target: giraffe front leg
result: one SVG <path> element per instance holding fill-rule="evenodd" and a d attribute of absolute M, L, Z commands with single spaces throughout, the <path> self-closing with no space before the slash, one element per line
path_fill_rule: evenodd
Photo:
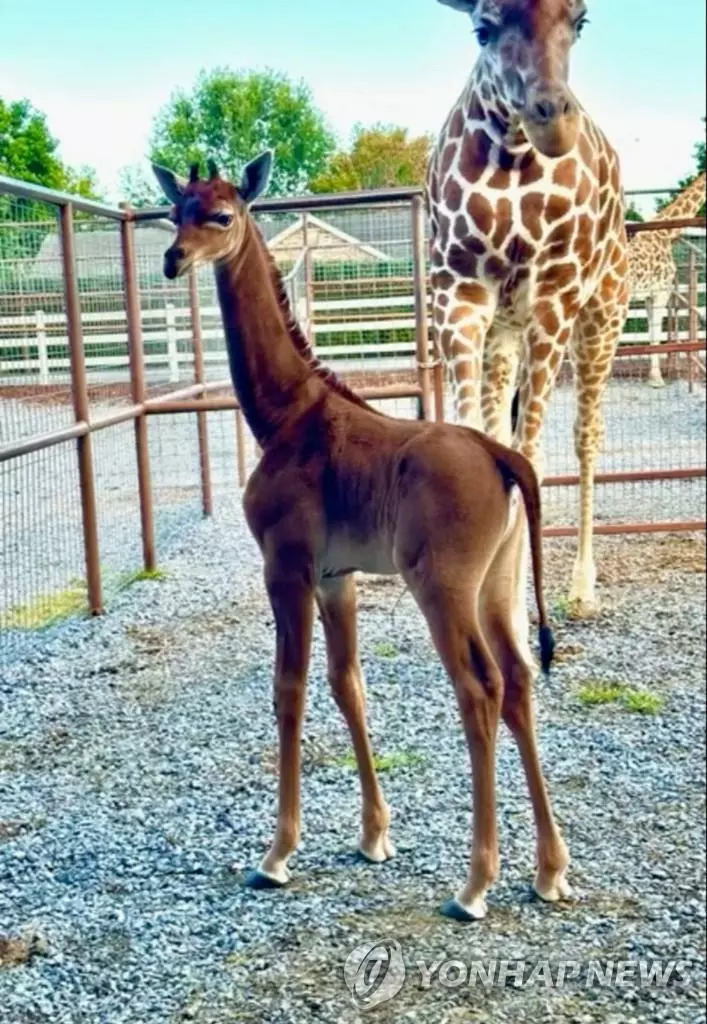
<path fill-rule="evenodd" d="M 534 312 L 534 318 L 524 337 L 524 358 L 521 364 L 518 419 L 515 435 L 515 444 L 533 464 L 538 478 L 542 482 L 545 470 L 542 443 L 542 432 L 548 399 L 554 387 L 570 335 L 570 328 L 563 323 L 553 303 L 546 301 L 538 304 Z M 526 589 L 530 560 L 529 541 L 524 510 L 520 509 L 523 522 L 522 530 L 516 537 L 517 551 L 514 604 L 512 617 L 515 635 L 526 665 L 534 671 L 536 667 L 529 640 L 529 621 Z"/>
<path fill-rule="evenodd" d="M 276 624 L 277 638 L 274 690 L 274 702 L 279 734 L 279 803 L 276 833 L 270 849 L 257 870 L 247 877 L 246 886 L 256 889 L 281 888 L 290 881 L 288 862 L 298 845 L 300 834 L 300 801 L 301 741 L 306 689 L 306 682 L 313 626 L 314 592 L 310 582 L 311 574 L 308 566 L 299 567 L 281 563 L 266 565 L 266 584 Z"/>
<path fill-rule="evenodd" d="M 571 614 L 576 618 L 589 618 L 598 614 L 599 604 L 596 591 L 597 575 L 593 549 L 594 485 L 596 462 L 604 441 L 603 398 L 613 365 L 613 358 L 626 315 L 626 308 L 619 303 L 606 307 L 601 307 L 596 299 L 580 313 L 573 345 L 573 359 L 577 392 L 577 415 L 575 427 L 575 446 L 579 465 L 580 487 L 579 538 L 570 594 Z"/>
<path fill-rule="evenodd" d="M 441 350 L 453 385 L 455 421 L 482 431 L 482 386 L 484 343 L 496 309 L 496 296 L 486 287 L 476 282 L 464 282 L 446 272 L 432 274 L 434 313 Z"/>
<path fill-rule="evenodd" d="M 658 293 L 645 301 L 649 324 L 651 346 L 655 347 L 656 351 L 660 348 L 664 312 L 669 302 L 670 296 L 666 293 Z M 661 365 L 661 358 L 658 353 L 650 356 L 650 368 L 647 383 L 650 387 L 659 389 L 665 386 Z"/>

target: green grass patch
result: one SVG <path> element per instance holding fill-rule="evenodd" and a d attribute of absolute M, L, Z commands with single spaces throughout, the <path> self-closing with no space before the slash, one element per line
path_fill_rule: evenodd
<path fill-rule="evenodd" d="M 157 569 L 151 570 L 142 569 L 121 574 L 118 580 L 117 587 L 121 591 L 129 588 L 137 583 L 147 581 L 161 582 L 167 579 L 167 574 L 163 570 Z"/>
<path fill-rule="evenodd" d="M 578 700 L 586 707 L 594 707 L 612 704 L 620 705 L 624 710 L 630 713 L 656 716 L 665 707 L 665 701 L 660 697 L 648 691 L 637 690 L 620 683 L 596 681 L 590 681 L 578 690 Z"/>
<path fill-rule="evenodd" d="M 627 689 L 623 684 L 596 682 L 590 682 L 581 687 L 578 693 L 578 697 L 581 703 L 586 706 L 599 706 L 620 702 Z"/>
<path fill-rule="evenodd" d="M 373 648 L 373 652 L 377 657 L 389 659 L 395 658 L 398 654 L 398 651 L 394 644 L 384 641 L 376 644 Z"/>
<path fill-rule="evenodd" d="M 641 691 L 630 691 L 623 696 L 622 702 L 626 710 L 633 713 L 654 716 L 658 714 L 663 709 L 665 702 L 662 698 L 649 692 Z"/>
<path fill-rule="evenodd" d="M 393 771 L 419 767 L 425 763 L 425 758 L 422 754 L 412 751 L 402 751 L 388 754 L 373 756 L 374 767 L 378 773 L 393 772 Z M 347 753 L 335 762 L 340 766 L 356 770 L 357 764 L 353 753 Z"/>
<path fill-rule="evenodd" d="M 60 623 L 73 616 L 86 614 L 88 608 L 86 584 L 82 581 L 71 581 L 70 585 L 64 590 L 49 594 L 43 594 L 24 604 L 20 604 L 12 607 L 0 617 L 0 626 L 7 629 L 26 630 L 40 630 Z"/>
<path fill-rule="evenodd" d="M 561 595 L 553 602 L 551 609 L 551 617 L 558 621 L 563 621 L 568 619 L 571 610 L 569 597 L 566 595 Z"/>
<path fill-rule="evenodd" d="M 46 629 L 59 624 L 72 617 L 86 615 L 88 611 L 87 584 L 84 580 L 75 579 L 70 581 L 66 589 L 52 593 L 40 595 L 26 603 L 13 606 L 0 616 L 0 628 L 31 631 Z M 116 591 L 124 591 L 138 582 L 149 581 L 164 581 L 168 574 L 158 569 L 149 571 L 142 569 L 118 575 L 111 580 L 111 573 L 106 570 L 101 571 L 104 585 L 108 587 L 114 586 Z"/>

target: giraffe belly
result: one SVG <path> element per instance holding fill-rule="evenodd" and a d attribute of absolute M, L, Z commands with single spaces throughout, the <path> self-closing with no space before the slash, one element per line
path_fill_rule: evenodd
<path fill-rule="evenodd" d="M 331 538 L 320 564 L 320 574 L 323 579 L 331 579 L 358 571 L 374 575 L 395 575 L 398 571 L 393 562 L 392 545 L 387 538 L 379 535 L 363 540 L 356 539 L 344 534 L 337 534 Z"/>

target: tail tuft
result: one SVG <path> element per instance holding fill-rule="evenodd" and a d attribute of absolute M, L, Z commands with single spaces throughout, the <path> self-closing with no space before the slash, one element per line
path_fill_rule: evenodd
<path fill-rule="evenodd" d="M 539 633 L 539 637 L 541 661 L 542 670 L 545 675 L 549 675 L 554 656 L 556 645 L 552 629 L 546 625 L 540 628 Z"/>
<path fill-rule="evenodd" d="M 417 398 L 417 419 L 421 421 L 425 419 L 424 407 L 422 399 L 419 395 Z"/>

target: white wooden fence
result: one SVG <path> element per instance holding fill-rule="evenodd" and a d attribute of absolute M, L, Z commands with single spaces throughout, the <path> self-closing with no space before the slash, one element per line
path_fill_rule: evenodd
<path fill-rule="evenodd" d="M 385 333 L 396 330 L 415 330 L 414 297 L 409 296 L 315 301 L 313 332 L 316 346 L 317 335 L 360 334 L 361 343 L 327 344 L 319 349 L 324 359 L 339 364 L 356 362 L 365 357 L 369 367 L 374 359 L 380 368 L 413 365 L 415 341 L 385 341 Z M 33 315 L 0 318 L 0 382 L 46 385 L 67 376 L 70 366 L 65 314 L 38 311 Z M 162 308 L 142 310 L 142 320 L 146 367 L 149 375 L 175 383 L 181 380 L 192 363 L 190 313 L 189 308 L 168 303 Z M 124 311 L 86 312 L 82 318 L 88 376 L 94 379 L 98 376 L 120 378 L 127 376 L 129 365 L 127 325 Z M 205 363 L 225 368 L 227 363 L 219 309 L 215 306 L 201 308 Z M 621 342 L 639 345 L 653 340 L 648 332 L 625 332 Z M 679 340 L 689 340 L 687 308 L 681 308 L 679 315 Z M 698 285 L 698 305 L 704 310 L 707 285 Z M 632 318 L 644 318 L 644 308 L 637 302 L 632 310 Z M 299 300 L 297 311 L 301 323 L 305 321 L 304 300 Z M 701 318 L 699 339 L 705 339 L 704 322 Z M 393 316 L 381 317 L 380 310 L 393 311 Z M 686 296 L 688 287 L 684 285 L 678 290 Z M 665 331 L 658 341 L 668 340 Z M 340 316 L 351 313 L 350 319 Z"/>

